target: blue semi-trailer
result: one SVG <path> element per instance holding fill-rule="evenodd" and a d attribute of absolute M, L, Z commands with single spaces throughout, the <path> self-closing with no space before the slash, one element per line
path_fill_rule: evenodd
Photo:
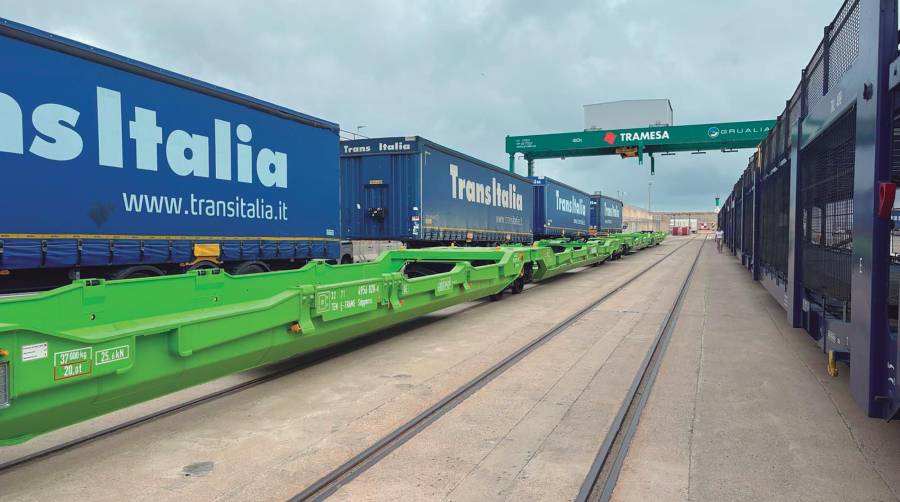
<path fill-rule="evenodd" d="M 550 178 L 546 177 L 532 177 L 535 199 L 534 222 L 534 230 L 535 238 L 574 237 L 582 237 L 588 235 L 589 229 L 589 216 L 588 212 L 590 199 L 589 194 Z"/>
<path fill-rule="evenodd" d="M 415 246 L 442 243 L 475 243 L 530 242 L 532 238 L 533 189 L 530 180 L 417 136 L 350 140 L 341 142 L 341 179 L 343 236 L 351 239 L 396 240 Z"/>
<path fill-rule="evenodd" d="M 619 200 L 605 196 L 599 193 L 595 193 L 590 196 L 590 226 L 592 231 L 606 233 L 618 233 L 622 232 L 623 218 L 623 203 Z"/>
<path fill-rule="evenodd" d="M 0 290 L 13 283 L 77 277 L 133 277 L 157 275 L 192 268 L 220 266 L 238 274 L 298 266 L 312 258 L 339 259 L 338 125 L 12 22 L 0 19 L 0 52 L 4 68 L 0 82 L 0 163 L 4 168 L 4 192 L 0 202 Z"/>

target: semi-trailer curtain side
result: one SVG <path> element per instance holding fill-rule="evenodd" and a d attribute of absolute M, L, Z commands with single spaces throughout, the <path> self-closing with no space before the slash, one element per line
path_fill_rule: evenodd
<path fill-rule="evenodd" d="M 347 238 L 403 241 L 412 246 L 433 245 L 439 243 L 490 244 L 508 242 L 532 242 L 533 185 L 530 180 L 418 136 L 351 140 L 341 142 L 341 183 L 343 232 Z"/>
<path fill-rule="evenodd" d="M 0 159 L 7 173 L 0 205 L 0 288 L 23 281 L 93 277 L 122 278 L 159 275 L 191 268 L 221 266 L 236 274 L 295 266 L 314 258 L 339 258 L 338 125 L 0 18 L 0 45 L 6 78 L 0 92 Z"/>

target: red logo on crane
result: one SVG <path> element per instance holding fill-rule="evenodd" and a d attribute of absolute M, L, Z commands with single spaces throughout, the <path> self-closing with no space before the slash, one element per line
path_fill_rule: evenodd
<path fill-rule="evenodd" d="M 610 145 L 614 144 L 616 140 L 616 134 L 612 132 L 607 132 L 604 136 L 604 141 L 608 143 Z"/>

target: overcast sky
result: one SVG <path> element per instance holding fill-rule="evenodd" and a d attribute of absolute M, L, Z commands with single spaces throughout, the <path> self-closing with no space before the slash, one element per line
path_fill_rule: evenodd
<path fill-rule="evenodd" d="M 311 1 L 89 1 L 0 0 L 0 16 L 71 38 L 335 122 L 354 132 L 359 124 L 367 137 L 420 135 L 505 168 L 504 136 L 582 130 L 582 104 L 625 99 L 671 98 L 676 124 L 775 118 L 799 80 L 799 74 L 840 5 L 840 0 L 605 0 L 554 2 L 536 0 L 327 2 Z M 750 150 L 735 153 L 683 154 L 658 159 L 653 194 L 653 210 L 711 210 L 715 194 L 725 196 L 745 166 Z M 647 206 L 649 165 L 612 157 L 538 161 L 536 171 L 589 191 L 626 192 L 625 202 Z M 525 174 L 525 162 L 519 161 L 518 172 Z"/>

